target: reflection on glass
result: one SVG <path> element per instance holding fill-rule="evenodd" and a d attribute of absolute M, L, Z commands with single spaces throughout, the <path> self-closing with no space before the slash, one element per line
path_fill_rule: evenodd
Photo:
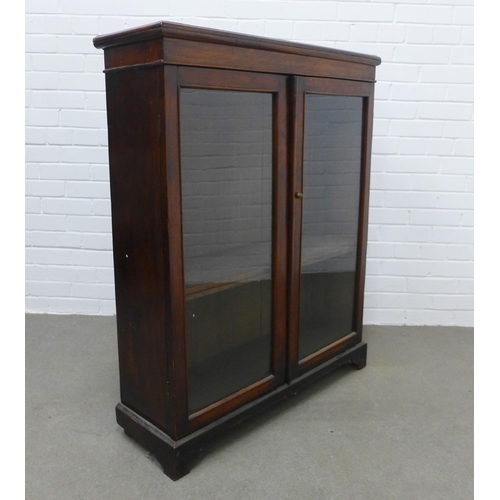
<path fill-rule="evenodd" d="M 188 409 L 191 414 L 270 375 L 271 338 L 272 187 L 272 95 L 266 93 L 181 89 L 180 99 L 182 200 L 183 217 L 187 360 L 188 364 Z"/>
<path fill-rule="evenodd" d="M 299 360 L 351 333 L 354 305 L 357 236 L 358 225 L 362 127 L 362 98 L 324 95 L 306 95 L 305 108 L 302 248 L 301 257 L 300 319 L 299 340 Z"/>

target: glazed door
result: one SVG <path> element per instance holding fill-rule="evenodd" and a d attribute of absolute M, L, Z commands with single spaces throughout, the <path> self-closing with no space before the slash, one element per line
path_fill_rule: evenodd
<path fill-rule="evenodd" d="M 292 135 L 292 180 L 290 193 L 292 218 L 290 237 L 291 258 L 290 263 L 289 312 L 289 378 L 297 377 L 359 342 L 361 338 L 368 198 L 369 140 L 372 132 L 368 128 L 373 99 L 369 83 L 298 77 L 294 79 L 292 100 L 295 116 Z"/>
<path fill-rule="evenodd" d="M 277 75 L 251 74 L 241 72 L 180 67 L 169 71 L 176 74 L 177 114 L 179 127 L 178 154 L 180 178 L 178 182 L 182 209 L 180 224 L 182 236 L 183 262 L 182 276 L 183 300 L 177 313 L 183 339 L 178 342 L 185 364 L 183 378 L 179 383 L 185 428 L 190 432 L 284 383 L 285 376 L 286 334 L 286 202 L 287 167 L 286 158 L 286 79 Z"/>

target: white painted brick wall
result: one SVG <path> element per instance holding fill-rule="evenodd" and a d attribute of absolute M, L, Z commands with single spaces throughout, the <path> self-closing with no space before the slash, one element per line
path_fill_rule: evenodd
<path fill-rule="evenodd" d="M 367 324 L 432 324 L 472 326 L 473 317 L 473 0 L 377 0 L 373 1 L 285 0 L 145 0 L 141 2 L 113 2 L 90 0 L 26 0 L 26 311 L 49 313 L 114 314 L 114 305 L 105 100 L 102 52 L 92 46 L 93 36 L 164 20 L 292 40 L 379 55 L 384 60 L 377 72 L 365 317 Z"/>

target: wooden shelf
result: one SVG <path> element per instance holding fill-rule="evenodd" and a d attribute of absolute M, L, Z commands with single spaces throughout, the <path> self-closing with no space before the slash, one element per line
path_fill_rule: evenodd
<path fill-rule="evenodd" d="M 250 245 L 241 245 L 230 247 L 219 253 L 200 256 L 186 259 L 188 271 L 185 276 L 186 287 L 185 292 L 187 301 L 193 299 L 241 285 L 249 281 L 256 281 L 271 279 L 271 261 L 270 254 L 267 264 L 265 260 L 268 255 L 269 246 L 268 242 Z M 330 236 L 322 237 L 304 237 L 302 249 L 302 267 L 310 266 L 319 262 L 348 255 L 356 250 L 356 244 L 348 237 Z M 193 275 L 197 278 L 196 282 Z"/>

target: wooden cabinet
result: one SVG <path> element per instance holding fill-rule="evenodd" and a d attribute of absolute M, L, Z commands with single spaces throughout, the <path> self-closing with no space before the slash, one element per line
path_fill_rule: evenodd
<path fill-rule="evenodd" d="M 362 320 L 367 231 L 370 156 L 375 70 L 381 59 L 372 56 L 162 22 L 93 39 L 96 47 L 104 49 L 109 142 L 109 157 L 121 399 L 116 409 L 118 424 L 155 455 L 169 477 L 175 480 L 188 472 L 190 459 L 211 439 L 347 362 L 361 369 L 366 363 L 366 344 L 362 342 Z"/>

